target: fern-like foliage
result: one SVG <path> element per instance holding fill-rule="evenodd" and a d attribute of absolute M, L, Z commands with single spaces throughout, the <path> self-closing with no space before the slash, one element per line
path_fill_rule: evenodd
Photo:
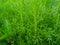
<path fill-rule="evenodd" d="M 9 44 L 14 45 L 60 45 L 60 0 L 0 0 L 0 42 L 3 43 L 1 42 L 8 43 L 6 45 L 8 44 L 9 45 Z"/>

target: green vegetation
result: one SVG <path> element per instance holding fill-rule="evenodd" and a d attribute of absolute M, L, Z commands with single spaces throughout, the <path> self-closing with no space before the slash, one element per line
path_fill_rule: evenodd
<path fill-rule="evenodd" d="M 14 45 L 60 45 L 60 0 L 0 0 L 0 45 L 11 45 L 9 44 Z"/>

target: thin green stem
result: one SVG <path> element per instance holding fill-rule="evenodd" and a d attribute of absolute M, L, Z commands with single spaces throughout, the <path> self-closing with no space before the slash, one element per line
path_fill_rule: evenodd
<path fill-rule="evenodd" d="M 34 31 L 36 37 L 37 26 L 36 15 L 36 11 L 35 0 L 32 0 L 32 12 L 34 19 Z"/>

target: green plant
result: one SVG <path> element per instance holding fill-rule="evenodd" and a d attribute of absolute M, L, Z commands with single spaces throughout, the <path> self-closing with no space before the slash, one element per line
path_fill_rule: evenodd
<path fill-rule="evenodd" d="M 2 44 L 2 39 L 3 41 L 3 42 L 6 43 L 10 42 L 9 41 L 14 42 L 10 45 L 60 45 L 60 0 L 0 0 L 0 23 L 1 21 L 0 26 L 0 39 Z M 4 42 L 4 41 L 7 41 L 7 42 Z M 8 45 L 10 44 L 5 44 L 7 45 Z"/>

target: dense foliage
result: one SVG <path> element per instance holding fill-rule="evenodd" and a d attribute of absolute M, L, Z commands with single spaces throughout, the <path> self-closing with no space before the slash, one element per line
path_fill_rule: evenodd
<path fill-rule="evenodd" d="M 0 45 L 11 45 L 9 44 L 14 45 L 60 45 L 60 0 L 0 0 Z"/>

